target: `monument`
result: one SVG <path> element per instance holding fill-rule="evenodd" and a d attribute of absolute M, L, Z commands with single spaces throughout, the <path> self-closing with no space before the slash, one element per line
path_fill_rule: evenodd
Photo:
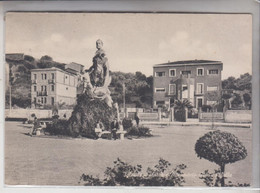
<path fill-rule="evenodd" d="M 104 130 L 110 130 L 110 124 L 117 116 L 117 105 L 112 106 L 113 102 L 111 98 L 109 89 L 108 87 L 111 81 L 111 77 L 109 73 L 109 66 L 108 59 L 103 48 L 103 43 L 100 39 L 96 41 L 96 46 L 97 50 L 92 60 L 93 64 L 90 68 L 85 70 L 83 76 L 82 74 L 82 79 L 84 87 L 82 94 L 79 95 L 77 99 L 77 103 L 68 122 L 68 132 L 73 136 L 79 136 L 79 135 L 88 137 L 95 138 L 95 129 L 99 120 L 104 126 Z"/>

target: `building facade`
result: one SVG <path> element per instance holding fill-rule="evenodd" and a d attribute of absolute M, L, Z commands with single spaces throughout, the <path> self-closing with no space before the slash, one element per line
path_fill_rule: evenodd
<path fill-rule="evenodd" d="M 157 108 L 163 106 L 169 107 L 177 99 L 181 100 L 186 99 L 190 101 L 195 108 L 203 107 L 201 106 L 206 105 L 210 105 L 217 104 L 221 99 L 221 73 L 223 69 L 223 63 L 219 61 L 197 60 L 191 60 L 187 61 L 183 61 L 171 62 L 160 64 L 154 65 L 153 70 L 153 76 L 154 80 L 153 89 L 153 108 Z"/>
<path fill-rule="evenodd" d="M 68 105 L 72 105 L 76 103 L 77 88 L 78 82 L 78 76 L 74 74 L 65 71 L 58 68 L 52 67 L 54 68 L 35 69 L 31 70 L 31 94 L 32 106 L 37 107 L 37 106 L 51 105 L 60 104 L 64 103 Z"/>

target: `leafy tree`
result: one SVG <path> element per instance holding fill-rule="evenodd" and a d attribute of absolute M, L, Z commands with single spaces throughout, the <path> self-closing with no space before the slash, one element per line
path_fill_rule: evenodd
<path fill-rule="evenodd" d="M 224 174 L 225 170 L 225 165 L 229 163 L 233 163 L 240 160 L 244 159 L 247 155 L 247 151 L 246 149 L 236 136 L 230 133 L 217 130 L 217 131 L 210 132 L 205 134 L 205 135 L 198 139 L 195 145 L 195 151 L 197 154 L 198 158 L 203 158 L 215 163 L 220 166 L 220 170 L 222 175 L 220 182 L 222 187 L 225 186 L 225 178 Z"/>

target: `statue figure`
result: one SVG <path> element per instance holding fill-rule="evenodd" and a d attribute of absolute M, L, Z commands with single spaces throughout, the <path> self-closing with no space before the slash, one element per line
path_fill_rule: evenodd
<path fill-rule="evenodd" d="M 98 98 L 105 101 L 108 105 L 108 106 L 112 107 L 112 101 L 108 87 L 111 81 L 111 77 L 109 75 L 109 67 L 108 60 L 106 56 L 105 51 L 102 49 L 103 45 L 102 39 L 101 41 L 100 39 L 96 41 L 96 46 L 97 50 L 94 57 L 93 58 L 93 64 L 89 69 L 85 70 L 83 77 L 84 86 L 83 93 L 87 92 L 88 95 L 92 98 Z"/>

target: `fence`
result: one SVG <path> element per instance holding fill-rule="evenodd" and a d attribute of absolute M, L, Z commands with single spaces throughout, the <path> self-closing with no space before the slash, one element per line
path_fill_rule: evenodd
<path fill-rule="evenodd" d="M 199 121 L 202 122 L 213 122 L 211 121 L 218 122 L 224 122 L 224 114 L 221 112 L 200 112 L 199 115 Z"/>
<path fill-rule="evenodd" d="M 250 110 L 228 110 L 225 112 L 200 112 L 199 115 L 199 121 L 202 122 L 210 122 L 212 121 L 217 122 L 236 123 L 251 123 L 252 121 L 252 111 Z"/>
<path fill-rule="evenodd" d="M 31 115 L 34 114 L 38 117 L 36 118 L 51 118 L 53 116 L 52 111 L 53 110 L 48 110 L 30 109 L 14 109 L 8 110 L 10 109 L 5 109 L 5 118 L 26 118 L 31 119 Z M 62 118 L 67 118 L 67 119 L 71 116 L 72 110 L 59 110 L 58 113 L 59 117 Z"/>
<path fill-rule="evenodd" d="M 252 111 L 250 110 L 228 110 L 224 113 L 220 112 L 200 112 L 199 115 L 199 121 L 202 122 L 210 122 L 212 121 L 217 122 L 238 123 L 248 123 L 252 122 Z M 39 118 L 50 118 L 53 116 L 51 110 L 28 109 L 16 109 L 8 110 L 10 109 L 5 109 L 5 118 L 26 118 L 31 119 L 31 115 L 34 114 Z M 161 117 L 161 113 L 159 110 L 158 112 L 154 112 L 150 113 L 139 112 L 138 115 L 140 119 L 140 121 L 164 121 Z M 70 118 L 71 114 L 73 110 L 60 110 L 59 109 L 58 114 L 60 118 L 66 118 L 66 119 Z M 134 113 L 128 113 L 129 117 L 129 118 L 133 118 Z M 120 119 L 124 119 L 124 113 L 120 113 Z M 171 118 L 167 118 L 168 121 L 173 121 L 173 117 Z"/>

